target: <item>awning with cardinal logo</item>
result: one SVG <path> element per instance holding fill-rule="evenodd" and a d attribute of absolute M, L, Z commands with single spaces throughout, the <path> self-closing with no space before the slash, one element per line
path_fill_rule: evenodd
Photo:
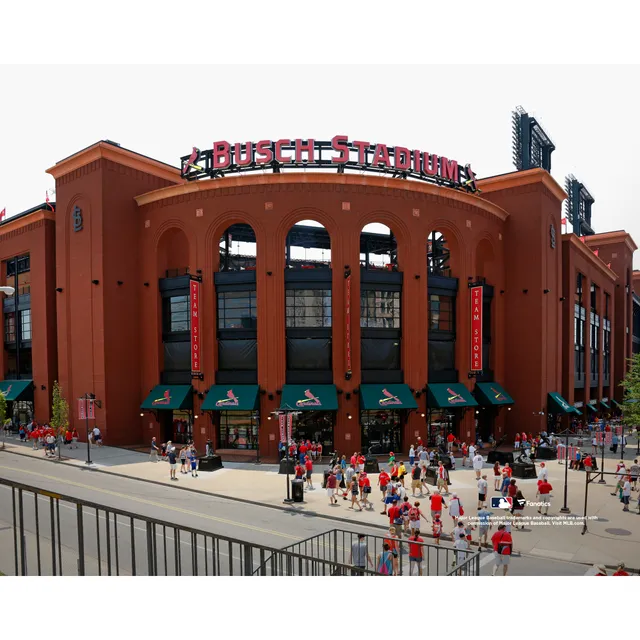
<path fill-rule="evenodd" d="M 335 385 L 293 385 L 285 384 L 282 391 L 280 411 L 337 411 L 338 407 L 337 391 Z"/>
<path fill-rule="evenodd" d="M 437 384 L 427 384 L 427 406 L 430 408 L 449 408 L 451 409 L 473 407 L 478 406 L 478 404 L 469 391 L 462 383 L 437 383 Z"/>
<path fill-rule="evenodd" d="M 33 380 L 29 379 L 24 380 L 5 380 L 0 382 L 0 392 L 5 396 L 5 400 L 9 402 L 14 401 L 33 401 L 34 397 L 33 390 L 34 389 Z"/>
<path fill-rule="evenodd" d="M 157 385 L 150 393 L 142 404 L 141 409 L 150 411 L 161 410 L 193 410 L 193 387 L 190 385 Z"/>
<path fill-rule="evenodd" d="M 491 405 L 497 406 L 514 404 L 514 401 L 498 383 L 494 382 L 481 382 L 476 384 L 474 395 L 480 405 L 488 406 Z"/>
<path fill-rule="evenodd" d="M 364 384 L 360 386 L 360 406 L 362 410 L 370 410 L 417 409 L 417 404 L 407 384 Z"/>
<path fill-rule="evenodd" d="M 257 409 L 259 405 L 258 401 L 259 385 L 213 385 L 209 390 L 205 399 L 200 408 L 204 411 L 252 411 Z"/>

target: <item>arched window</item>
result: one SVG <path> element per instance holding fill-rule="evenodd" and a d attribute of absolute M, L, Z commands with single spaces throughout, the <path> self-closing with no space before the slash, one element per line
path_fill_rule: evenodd
<path fill-rule="evenodd" d="M 287 235 L 285 246 L 285 254 L 286 268 L 291 269 L 327 269 L 331 267 L 331 243 L 329 234 L 323 225 L 313 220 L 304 220 L 297 223 L 292 227 Z"/>
<path fill-rule="evenodd" d="M 393 233 L 389 227 L 380 223 L 369 223 L 363 228 L 360 237 L 360 263 L 361 267 L 367 270 L 381 270 L 396 271 L 398 267 L 397 242 Z"/>
<path fill-rule="evenodd" d="M 220 239 L 219 246 L 219 254 L 220 260 L 219 271 L 223 272 L 252 270 L 255 271 L 256 267 L 256 253 L 257 247 L 255 233 L 253 229 L 250 225 L 242 223 L 238 223 L 227 228 Z"/>

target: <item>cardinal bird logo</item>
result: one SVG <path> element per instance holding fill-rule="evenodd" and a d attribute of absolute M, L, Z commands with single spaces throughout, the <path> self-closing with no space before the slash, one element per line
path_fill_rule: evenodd
<path fill-rule="evenodd" d="M 169 389 L 165 390 L 163 396 L 160 398 L 153 400 L 152 405 L 156 406 L 157 405 L 166 405 L 170 404 L 171 400 L 171 396 L 169 390 L 167 390 Z"/>
<path fill-rule="evenodd" d="M 306 397 L 306 399 L 296 401 L 296 406 L 300 407 L 313 406 L 321 406 L 321 400 L 312 393 L 310 389 L 306 389 L 304 393 Z"/>
<path fill-rule="evenodd" d="M 494 396 L 497 401 L 501 402 L 506 400 L 506 398 L 502 392 L 497 390 L 496 389 L 492 387 L 491 390 L 495 395 Z"/>
<path fill-rule="evenodd" d="M 183 166 L 182 171 L 182 177 L 186 176 L 191 168 L 201 171 L 204 168 L 194 163 L 200 158 L 201 151 L 197 148 L 193 146 L 191 154 Z"/>
<path fill-rule="evenodd" d="M 465 403 L 465 401 L 463 397 L 459 394 L 452 390 L 451 388 L 447 388 L 447 391 L 451 394 L 448 398 L 448 400 L 449 404 L 464 403 Z"/>
<path fill-rule="evenodd" d="M 468 178 L 463 184 L 467 189 L 473 192 L 478 191 L 476 181 L 476 176 L 469 163 L 465 167 L 465 171 Z"/>
<path fill-rule="evenodd" d="M 396 405 L 402 405 L 402 401 L 396 396 L 392 394 L 385 388 L 382 388 L 382 392 L 385 397 L 379 400 L 379 405 L 383 406 Z"/>
<path fill-rule="evenodd" d="M 12 385 L 9 385 L 5 391 L 0 391 L 0 394 L 1 392 L 3 396 L 7 397 L 9 394 L 12 388 Z"/>
<path fill-rule="evenodd" d="M 239 398 L 235 396 L 235 395 L 232 389 L 227 390 L 227 398 L 216 401 L 216 406 L 218 407 L 225 406 L 223 407 L 234 406 L 239 406 Z"/>

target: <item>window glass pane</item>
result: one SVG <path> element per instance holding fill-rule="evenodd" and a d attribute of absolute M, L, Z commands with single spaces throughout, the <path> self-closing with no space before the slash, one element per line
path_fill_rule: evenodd
<path fill-rule="evenodd" d="M 254 416 L 253 412 L 237 411 L 224 411 L 220 413 L 220 423 L 218 431 L 218 447 L 225 449 L 257 449 L 258 441 L 258 421 Z"/>
<path fill-rule="evenodd" d="M 286 304 L 285 312 L 287 320 L 287 327 L 312 328 L 327 327 L 331 327 L 331 290 L 323 289 L 299 289 L 297 290 L 288 290 L 286 293 L 285 306 Z"/>
<path fill-rule="evenodd" d="M 240 292 L 222 292 L 218 293 L 218 329 L 256 329 L 257 310 L 256 291 L 242 291 Z"/>
<path fill-rule="evenodd" d="M 361 327 L 374 328 L 400 328 L 401 315 L 400 302 L 400 292 L 378 291 L 361 291 Z"/>

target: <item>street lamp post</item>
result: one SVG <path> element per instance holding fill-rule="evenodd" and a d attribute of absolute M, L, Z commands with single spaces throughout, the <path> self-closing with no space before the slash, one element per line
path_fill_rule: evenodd
<path fill-rule="evenodd" d="M 0 286 L 0 292 L 6 294 L 4 295 L 10 296 L 15 293 L 15 288 L 10 286 Z M 2 444 L 2 449 L 5 450 L 6 427 L 6 423 L 3 423 L 2 426 L 3 439 Z M 16 277 L 17 279 L 17 274 Z"/>
<path fill-rule="evenodd" d="M 85 393 L 84 397 L 85 411 L 86 430 L 87 446 L 87 459 L 86 464 L 90 466 L 93 464 L 91 460 L 90 449 L 89 427 L 88 406 L 88 401 L 91 397 L 91 394 Z"/>
<path fill-rule="evenodd" d="M 568 487 L 568 450 L 570 430 L 566 430 L 562 433 L 556 435 L 564 436 L 565 440 L 565 468 L 564 491 L 564 502 L 563 506 L 560 510 L 561 513 L 569 513 L 570 511 L 567 505 Z"/>

